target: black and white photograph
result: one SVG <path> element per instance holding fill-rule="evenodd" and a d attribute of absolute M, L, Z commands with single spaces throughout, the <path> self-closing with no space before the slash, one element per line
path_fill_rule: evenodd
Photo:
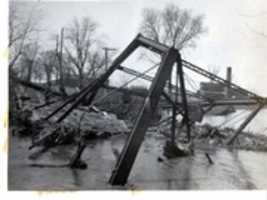
<path fill-rule="evenodd" d="M 266 63 L 267 41 L 267 0 L 122 0 L 80 1 L 13 0 L 8 2 L 8 120 L 7 187 L 8 191 L 149 191 L 184 191 L 267 190 L 267 67 Z"/>

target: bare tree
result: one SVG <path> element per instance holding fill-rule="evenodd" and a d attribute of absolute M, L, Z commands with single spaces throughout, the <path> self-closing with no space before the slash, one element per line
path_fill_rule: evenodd
<path fill-rule="evenodd" d="M 39 57 L 38 61 L 40 66 L 39 71 L 44 74 L 43 80 L 47 83 L 47 88 L 50 89 L 52 85 L 52 81 L 55 80 L 60 84 L 60 68 L 58 60 L 58 52 L 55 51 L 57 50 L 49 50 L 42 52 L 39 56 Z M 67 79 L 74 74 L 74 70 L 72 66 L 67 62 L 67 56 L 66 54 L 62 54 L 62 65 L 64 66 L 63 69 L 64 78 Z M 64 86 L 64 81 L 63 84 Z"/>
<path fill-rule="evenodd" d="M 66 95 L 65 87 L 64 86 L 64 82 L 63 63 L 64 59 L 63 57 L 64 35 L 64 28 L 61 28 L 60 38 L 57 34 L 56 39 L 56 54 L 58 62 L 58 70 L 59 78 L 58 76 L 59 84 L 59 90 L 60 90 L 62 94 Z"/>
<path fill-rule="evenodd" d="M 37 27 L 41 17 L 39 11 L 38 11 L 36 6 L 32 7 L 29 11 L 29 8 L 25 8 L 23 4 L 23 3 L 14 2 L 10 2 L 9 13 L 9 42 L 8 44 L 10 52 L 9 63 L 9 68 L 12 72 L 14 67 L 14 66 L 21 56 L 24 50 L 25 45 L 29 43 L 32 43 L 34 39 L 36 39 L 32 36 L 35 35 L 40 31 Z"/>
<path fill-rule="evenodd" d="M 65 50 L 68 56 L 69 61 L 71 62 L 76 69 L 79 79 L 79 87 L 82 88 L 87 77 L 95 77 L 97 70 L 103 67 L 105 62 L 103 53 L 99 48 L 99 41 L 96 36 L 97 24 L 93 20 L 88 17 L 86 17 L 79 20 L 75 18 L 70 25 L 66 29 L 66 35 Z"/>
<path fill-rule="evenodd" d="M 29 82 L 33 81 L 32 80 L 34 70 L 35 72 L 34 67 L 39 66 L 35 64 L 37 59 L 39 48 L 40 48 L 37 42 L 33 42 L 35 43 L 26 44 L 22 53 L 21 54 L 21 59 L 20 66 L 22 74 L 25 74 L 25 80 Z"/>
<path fill-rule="evenodd" d="M 42 52 L 40 56 L 40 60 L 42 67 L 43 65 L 43 69 L 45 76 L 45 81 L 47 84 L 47 88 L 50 89 L 52 84 L 51 82 L 54 74 L 55 77 L 56 75 L 56 65 L 57 61 L 56 52 L 52 50 L 47 50 L 49 51 Z"/>
<path fill-rule="evenodd" d="M 150 38 L 158 42 L 164 43 L 169 46 L 172 46 L 180 50 L 189 47 L 194 47 L 196 39 L 198 39 L 200 35 L 204 33 L 206 29 L 203 24 L 203 15 L 193 16 L 190 11 L 181 9 L 177 6 L 173 4 L 169 4 L 162 10 L 153 9 L 149 8 L 143 10 L 143 18 L 140 29 L 141 33 Z"/>

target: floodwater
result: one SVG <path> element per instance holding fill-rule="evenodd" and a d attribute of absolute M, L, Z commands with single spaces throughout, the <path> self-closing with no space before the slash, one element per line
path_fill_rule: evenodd
<path fill-rule="evenodd" d="M 89 142 L 87 147 L 82 157 L 84 161 L 88 164 L 88 169 L 82 170 L 65 168 L 37 167 L 32 167 L 28 165 L 34 163 L 43 164 L 66 164 L 74 151 L 74 146 L 62 146 L 54 148 L 35 159 L 29 159 L 29 155 L 33 152 L 27 149 L 30 143 L 30 139 L 24 139 L 13 136 L 10 140 L 9 165 L 9 181 L 8 185 L 10 190 L 89 190 L 116 189 L 163 190 L 207 190 L 230 189 L 267 189 L 267 153 L 261 152 L 239 151 L 231 151 L 224 149 L 218 149 L 208 150 L 214 164 L 210 165 L 205 155 L 204 150 L 197 150 L 194 156 L 167 160 L 162 155 L 162 147 L 165 140 L 159 136 L 155 136 L 155 133 L 148 133 L 143 143 L 136 160 L 126 186 L 122 187 L 114 187 L 109 185 L 108 181 L 115 163 L 115 159 L 112 149 L 121 149 L 126 139 L 122 136 L 115 136 L 109 139 Z M 162 158 L 164 162 L 158 162 L 158 157 Z"/>

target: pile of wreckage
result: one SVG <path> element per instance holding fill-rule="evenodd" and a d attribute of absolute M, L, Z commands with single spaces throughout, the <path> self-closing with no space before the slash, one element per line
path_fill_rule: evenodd
<path fill-rule="evenodd" d="M 102 111 L 95 107 L 88 110 L 87 106 L 80 105 L 71 112 L 60 125 L 55 123 L 56 118 L 52 117 L 46 122 L 43 119 L 59 106 L 62 101 L 61 97 L 55 98 L 51 102 L 46 102 L 41 90 L 36 91 L 36 88 L 30 87 L 26 85 L 21 84 L 16 86 L 16 96 L 15 103 L 19 103 L 19 110 L 12 110 L 17 114 L 10 113 L 12 117 L 21 122 L 27 126 L 38 124 L 46 124 L 49 126 L 58 126 L 62 129 L 76 130 L 86 137 L 91 138 L 104 137 L 114 135 L 112 134 L 128 133 L 129 129 L 124 121 L 117 118 L 115 114 L 109 113 Z M 42 87 L 31 83 L 30 84 L 40 88 Z M 64 112 L 64 108 L 63 110 L 58 112 Z M 12 108 L 16 107 L 17 106 L 11 106 Z"/>
<path fill-rule="evenodd" d="M 96 139 L 104 139 L 117 134 L 125 134 L 129 133 L 129 129 L 125 122 L 117 118 L 115 114 L 104 112 L 95 107 L 88 110 L 88 107 L 81 105 L 76 108 L 60 123 L 56 123 L 56 119 L 52 116 L 49 120 L 45 120 L 45 117 L 55 110 L 62 102 L 62 98 L 58 92 L 49 91 L 54 94 L 53 99 L 48 101 L 45 97 L 45 93 L 48 90 L 37 84 L 27 82 L 17 79 L 12 79 L 11 93 L 10 98 L 10 121 L 12 125 L 10 128 L 11 135 L 26 136 L 30 136 L 32 139 L 32 143 L 29 147 L 30 150 L 38 146 L 44 147 L 44 149 L 48 149 L 57 145 L 68 144 L 78 144 L 78 149 L 71 162 L 72 167 L 77 167 L 72 164 L 78 165 L 81 164 L 81 160 L 79 159 L 86 145 L 83 143 L 87 140 Z M 60 112 L 65 112 L 63 108 Z"/>

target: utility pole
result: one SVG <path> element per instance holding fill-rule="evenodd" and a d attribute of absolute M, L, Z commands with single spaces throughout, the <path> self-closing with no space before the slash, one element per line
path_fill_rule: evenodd
<path fill-rule="evenodd" d="M 63 76 L 63 49 L 64 43 L 63 45 L 64 41 L 64 28 L 61 28 L 60 35 L 60 44 L 58 44 L 59 42 L 59 37 L 57 34 L 56 50 L 59 63 L 59 89 L 62 94 L 66 95 L 66 92 L 64 87 Z"/>
<path fill-rule="evenodd" d="M 117 51 L 117 49 L 116 48 L 104 47 L 103 48 L 104 52 L 105 50 L 105 73 L 108 69 L 109 59 L 109 54 L 108 53 L 112 51 Z"/>
<path fill-rule="evenodd" d="M 104 52 L 105 50 L 105 72 L 107 72 L 109 63 L 109 54 L 108 53 L 112 51 L 115 52 L 113 51 L 117 51 L 117 49 L 116 48 L 104 47 L 103 48 Z M 108 85 L 109 85 L 109 81 L 108 79 L 105 83 Z"/>

